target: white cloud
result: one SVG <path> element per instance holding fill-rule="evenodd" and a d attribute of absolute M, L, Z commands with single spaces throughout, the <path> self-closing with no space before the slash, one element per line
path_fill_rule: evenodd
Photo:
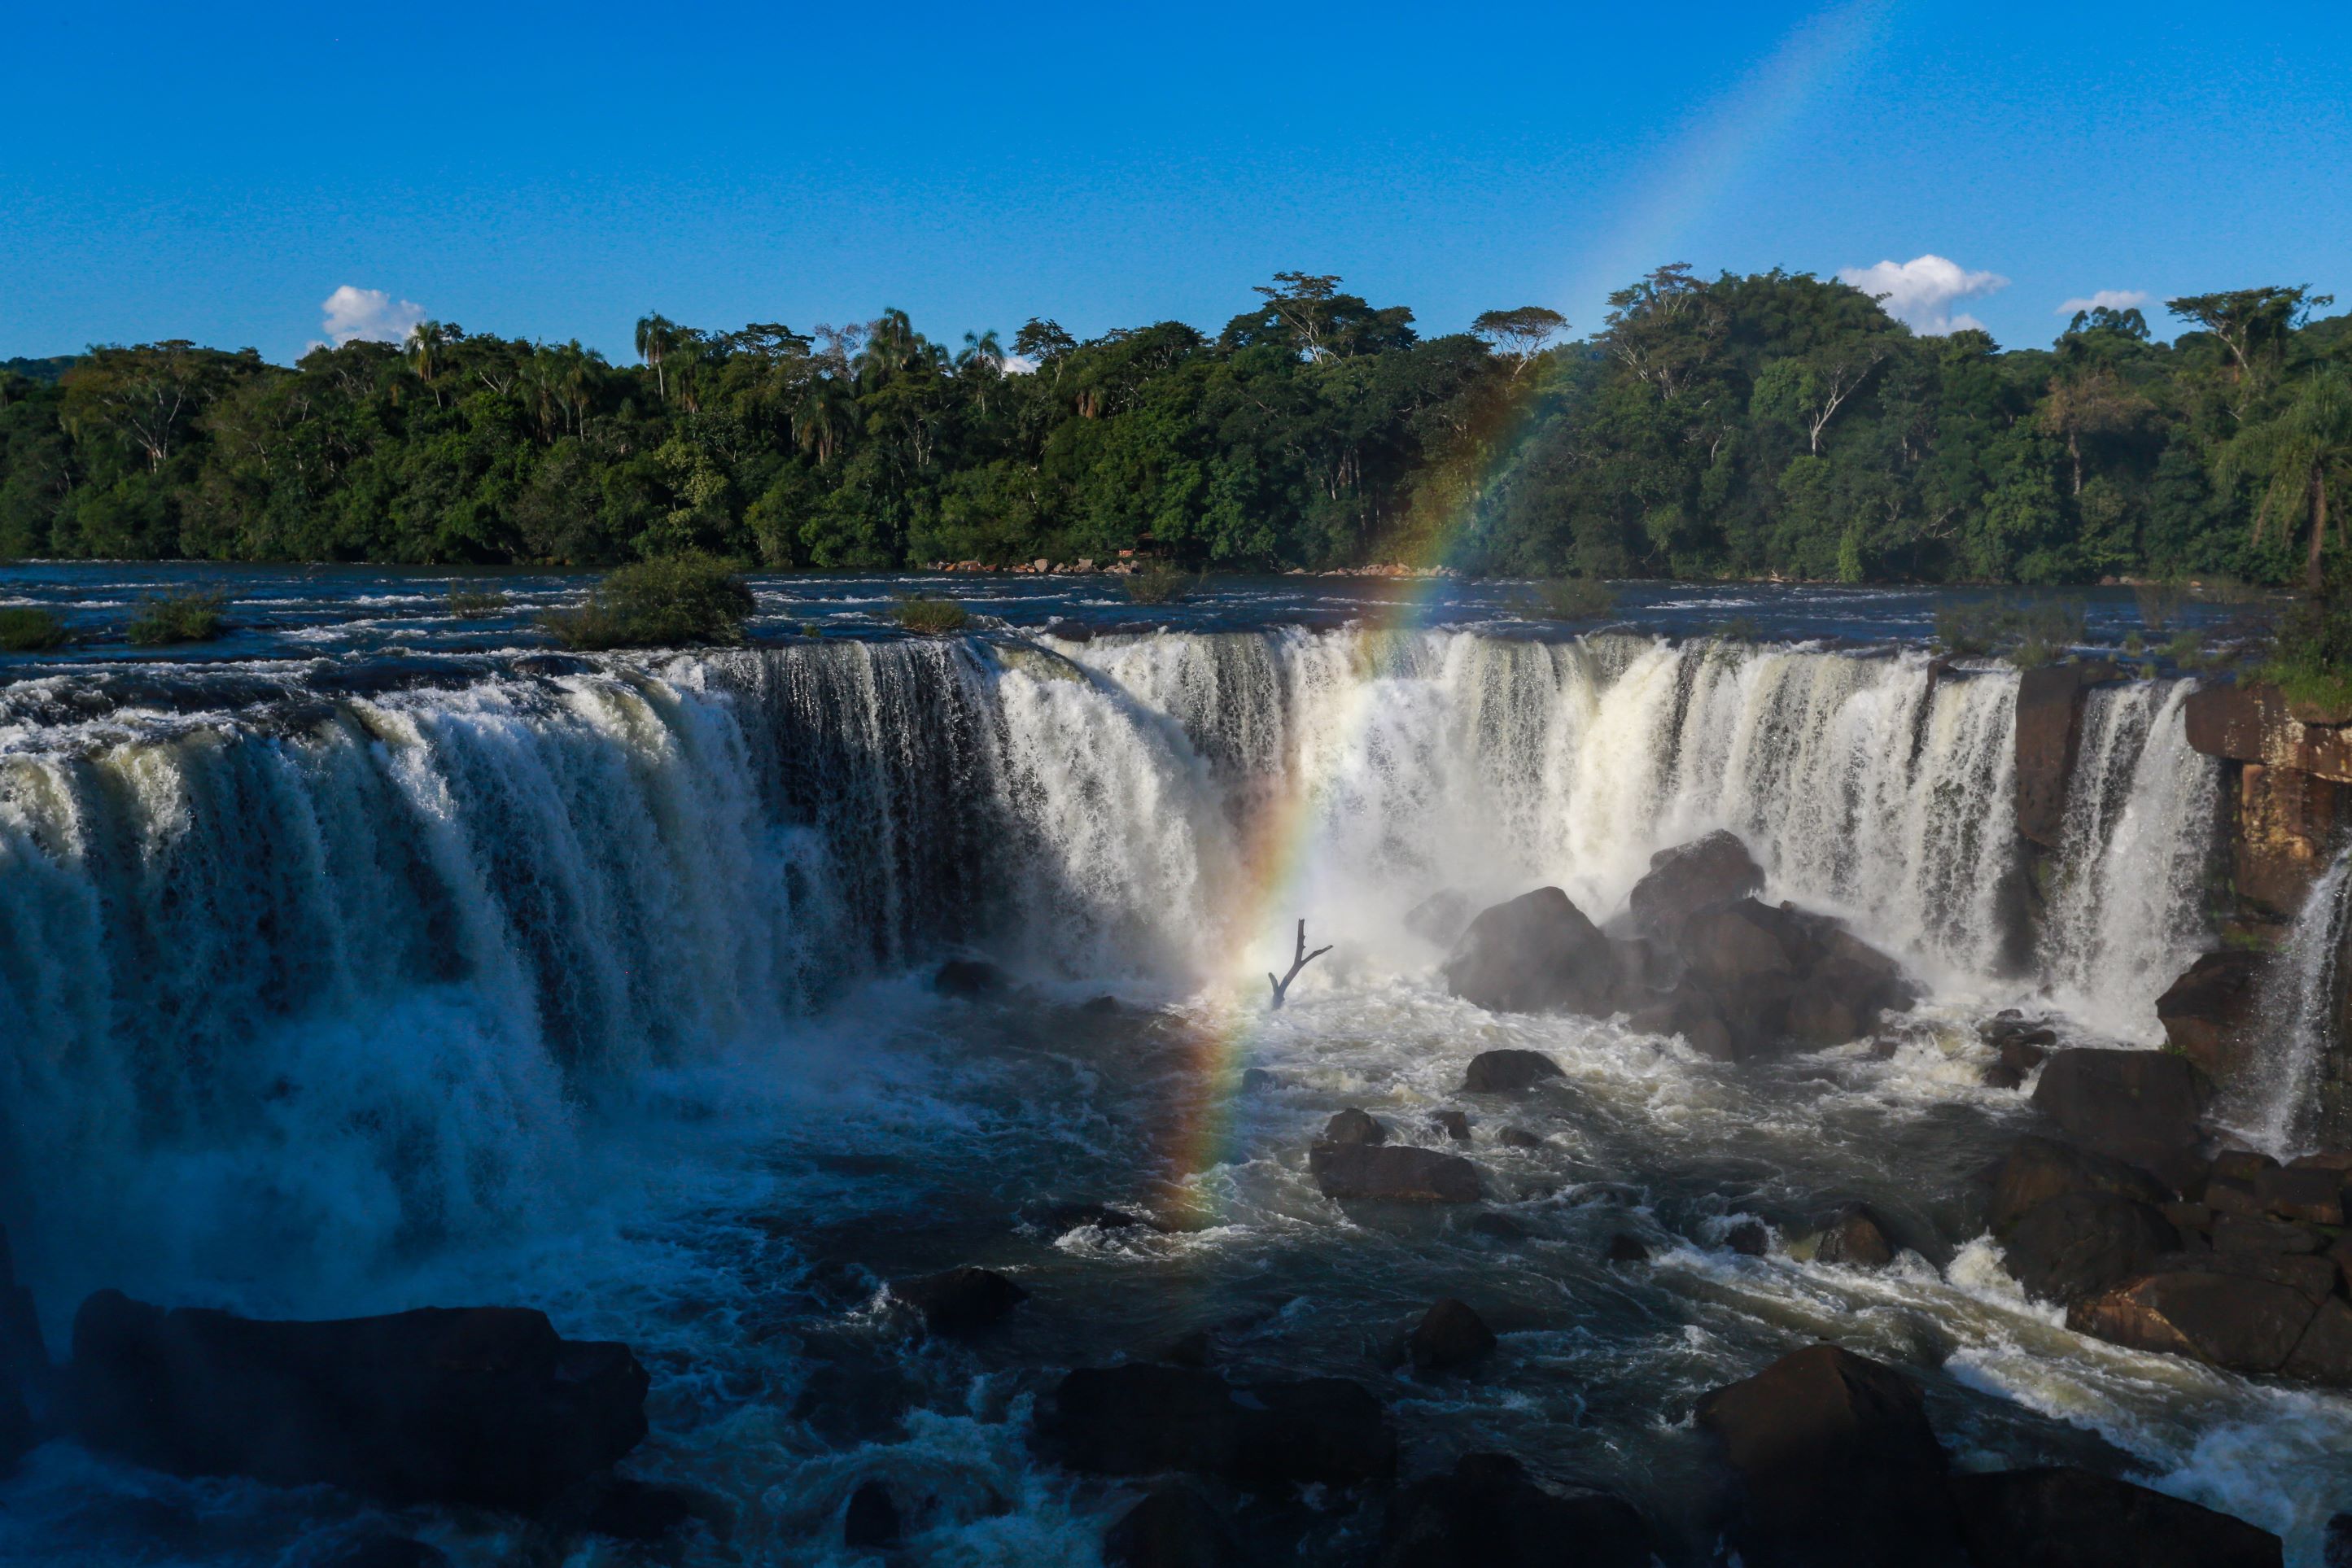
<path fill-rule="evenodd" d="M 338 347 L 355 340 L 403 342 L 412 329 L 426 318 L 423 308 L 409 300 L 398 299 L 383 290 L 361 288 L 346 284 L 337 288 L 322 304 L 323 316 L 321 329 L 330 342 Z"/>
<path fill-rule="evenodd" d="M 1003 374 L 1011 375 L 1034 373 L 1037 368 L 1037 361 L 1028 357 L 1017 354 L 1008 353 L 1003 358 L 1001 368 Z"/>
<path fill-rule="evenodd" d="M 2101 289 L 2087 297 L 2069 298 L 2055 307 L 2054 314 L 2070 316 L 2077 312 L 2102 308 L 2120 311 L 2145 306 L 2151 297 L 2145 291 Z"/>
<path fill-rule="evenodd" d="M 1871 267 L 1841 268 L 1837 275 L 1840 280 L 1882 300 L 1885 311 L 1924 335 L 1942 335 L 1963 329 L 1981 329 L 1982 323 L 1968 313 L 1953 314 L 1951 308 L 1958 300 L 1986 295 L 2007 286 L 2010 279 L 1990 271 L 1968 271 L 1946 257 L 1928 254 L 1900 264 L 1885 259 Z"/>

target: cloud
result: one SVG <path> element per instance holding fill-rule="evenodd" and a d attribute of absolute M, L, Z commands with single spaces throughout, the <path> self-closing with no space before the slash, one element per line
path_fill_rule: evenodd
<path fill-rule="evenodd" d="M 357 340 L 397 343 L 405 340 L 411 330 L 426 318 L 423 308 L 409 300 L 398 299 L 383 290 L 361 288 L 346 284 L 335 289 L 322 304 L 323 317 L 321 329 L 332 344 L 339 347 Z"/>
<path fill-rule="evenodd" d="M 2124 310 L 2146 306 L 2151 297 L 2146 291 L 2101 289 L 2087 297 L 2069 298 L 2055 307 L 2053 314 L 2070 316 L 2077 312 L 2098 309 Z"/>
<path fill-rule="evenodd" d="M 1982 329 L 1982 323 L 1967 313 L 1953 314 L 1950 308 L 1958 300 L 1989 294 L 2007 286 L 2010 279 L 1990 271 L 1969 271 L 1948 259 L 1930 253 L 1900 264 L 1885 259 L 1871 267 L 1842 268 L 1837 275 L 1840 280 L 1882 300 L 1885 311 L 1924 335 L 1943 335 L 1961 329 Z"/>
<path fill-rule="evenodd" d="M 1009 353 L 1004 356 L 1001 368 L 1003 374 L 1011 375 L 1034 373 L 1037 368 L 1037 361 L 1028 357 L 1017 354 Z"/>

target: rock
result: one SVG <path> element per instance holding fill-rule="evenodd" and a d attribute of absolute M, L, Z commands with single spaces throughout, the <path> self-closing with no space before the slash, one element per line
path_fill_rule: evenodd
<path fill-rule="evenodd" d="M 1473 916 L 1472 900 L 1460 891 L 1446 889 L 1424 898 L 1403 916 L 1406 930 L 1436 946 L 1451 948 L 1460 937 Z"/>
<path fill-rule="evenodd" d="M 2024 1215 L 2048 1200 L 2072 1191 L 2105 1191 L 2151 1205 L 2165 1202 L 2171 1194 L 2150 1176 L 2115 1158 L 2030 1134 L 2018 1139 L 1995 1170 L 1988 1208 L 1988 1224 L 1997 1237 L 2006 1237 Z"/>
<path fill-rule="evenodd" d="M 1634 1023 L 1651 1028 L 1669 1019 L 1701 1051 L 1738 1060 L 1786 1046 L 1812 1049 L 1846 1042 L 1870 1032 L 1885 1010 L 1908 1009 L 1917 998 L 1895 961 L 1861 942 L 1830 918 L 1746 898 L 1701 910 L 1685 919 L 1675 940 L 1687 969 L 1685 980 L 1664 1003 L 1674 1010 L 1662 1020 L 1646 1008 Z M 1721 1046 L 1707 1019 L 1721 1025 Z"/>
<path fill-rule="evenodd" d="M 1243 1561 L 1241 1550 L 1229 1525 L 1212 1502 L 1194 1487 L 1173 1481 L 1159 1484 L 1108 1528 L 1102 1542 L 1102 1557 L 1107 1568 L 1236 1568 Z"/>
<path fill-rule="evenodd" d="M 1454 1142 L 1469 1142 L 1471 1138 L 1470 1123 L 1465 1113 L 1458 1110 L 1446 1110 L 1432 1113 L 1430 1120 L 1433 1125 L 1444 1132 Z"/>
<path fill-rule="evenodd" d="M 2248 1218 L 2266 1218 L 2265 1212 L 2251 1181 L 2222 1175 L 2210 1175 L 2201 1190 L 2202 1201 L 2218 1216 L 2231 1216 Z"/>
<path fill-rule="evenodd" d="M 2253 1184 L 2255 1197 L 2267 1213 L 2294 1221 L 2336 1227 L 2345 1224 L 2347 1176 L 2344 1172 L 2326 1167 L 2270 1169 L 2260 1174 Z"/>
<path fill-rule="evenodd" d="M 2170 1046 L 2216 1079 L 2225 1079 L 2243 1064 L 2252 1041 L 2248 1033 L 2253 1022 L 2256 982 L 2263 965 L 2263 956 L 2242 950 L 2204 954 L 2158 999 L 2157 1010 Z"/>
<path fill-rule="evenodd" d="M 1692 915 L 1760 893 L 1764 881 L 1763 873 L 1740 838 L 1727 831 L 1717 831 L 1687 843 L 1658 852 L 1651 857 L 1649 873 L 1638 881 L 1629 894 L 1628 906 L 1635 928 L 1647 937 L 1672 942 Z"/>
<path fill-rule="evenodd" d="M 2352 1512 L 2339 1512 L 2330 1517 L 2325 1531 L 2322 1559 L 2323 1568 L 2352 1568 Z"/>
<path fill-rule="evenodd" d="M 1473 1232 L 1498 1239 L 1508 1240 L 1524 1239 L 1529 1233 L 1526 1226 L 1506 1214 L 1490 1210 L 1475 1216 L 1468 1224 Z"/>
<path fill-rule="evenodd" d="M 1241 1089 L 1246 1092 L 1261 1092 L 1272 1091 L 1282 1086 L 1282 1082 L 1276 1074 L 1260 1068 L 1252 1067 L 1244 1070 L 1241 1078 Z"/>
<path fill-rule="evenodd" d="M 1528 1091 L 1544 1081 L 1564 1077 L 1559 1066 L 1549 1057 L 1535 1051 L 1508 1049 L 1485 1051 L 1473 1058 L 1466 1069 L 1463 1088 L 1465 1092 L 1513 1092 Z"/>
<path fill-rule="evenodd" d="M 1547 1140 L 1536 1133 L 1516 1126 L 1506 1126 L 1497 1132 L 1496 1141 L 1500 1146 L 1517 1149 L 1538 1149 L 1546 1146 Z"/>
<path fill-rule="evenodd" d="M 275 1485 L 331 1484 L 397 1503 L 437 1502 L 535 1511 L 622 1458 L 645 1437 L 647 1375 L 625 1344 L 562 1340 L 541 1312 L 509 1308 L 423 1309 L 380 1317 L 323 1322 L 258 1322 L 202 1308 L 165 1311 L 104 1290 L 89 1298 L 76 1316 L 68 1384 L 74 1432 L 89 1446 L 153 1468 L 185 1475 L 244 1475 Z"/>
<path fill-rule="evenodd" d="M 975 959 L 953 959 L 944 962 L 934 974 L 932 990 L 941 995 L 965 999 L 976 999 L 999 994 L 1006 988 L 1006 979 L 1002 970 L 992 964 Z"/>
<path fill-rule="evenodd" d="M 2279 1538 L 2231 1516 L 2134 1484 L 2074 1468 L 2053 1468 L 1955 1476 L 1951 1485 L 1975 1568 L 2280 1568 L 2284 1551 Z"/>
<path fill-rule="evenodd" d="M 860 1483 L 849 1498 L 844 1515 L 843 1543 L 850 1549 L 884 1550 L 897 1546 L 902 1535 L 900 1512 L 889 1487 L 880 1479 L 869 1479 Z"/>
<path fill-rule="evenodd" d="M 1769 1231 L 1762 1223 L 1751 1218 L 1734 1224 L 1726 1234 L 1726 1244 L 1732 1252 L 1744 1256 L 1761 1257 L 1768 1253 L 1769 1242 Z"/>
<path fill-rule="evenodd" d="M 2014 717 L 2016 831 L 2023 837 L 2048 849 L 2058 848 L 2063 831 L 2067 787 L 2073 776 L 2079 730 L 2081 696 L 2086 675 L 2098 674 L 2098 667 L 2070 662 L 2028 670 L 2020 676 Z"/>
<path fill-rule="evenodd" d="M 993 1270 L 967 1265 L 928 1275 L 889 1282 L 889 1295 L 920 1313 L 929 1331 L 947 1336 L 975 1333 L 999 1322 L 1029 1295 L 1027 1291 L 1007 1277 Z"/>
<path fill-rule="evenodd" d="M 1111 1206 L 1095 1203 L 1050 1204 L 1044 1209 L 1039 1228 L 1058 1237 L 1083 1228 L 1110 1231 L 1131 1229 L 1163 1230 L 1162 1227 L 1146 1217 Z"/>
<path fill-rule="evenodd" d="M 1475 1202 L 1481 1194 L 1477 1168 L 1462 1156 L 1405 1145 L 1317 1145 L 1309 1151 L 1309 1168 L 1324 1196 L 1336 1199 L 1456 1203 Z"/>
<path fill-rule="evenodd" d="M 1387 1129 L 1377 1120 L 1360 1109 L 1347 1108 L 1334 1114 L 1328 1122 L 1320 1136 L 1320 1142 L 1327 1145 L 1338 1147 L 1380 1145 L 1387 1142 Z"/>
<path fill-rule="evenodd" d="M 2160 1051 L 2126 1049 L 2077 1049 L 2060 1052 L 2045 1066 L 2032 1098 L 2035 1105 L 2067 1132 L 2100 1152 L 2138 1164 L 2174 1160 L 2199 1142 L 2199 1124 L 2213 1096 L 2211 1079 L 2187 1059 Z"/>
<path fill-rule="evenodd" d="M 1612 1263 L 1645 1262 L 1651 1259 L 1650 1249 L 1639 1239 L 1628 1233 L 1620 1232 L 1612 1238 L 1605 1252 L 1606 1260 Z"/>
<path fill-rule="evenodd" d="M 2269 1281 L 2207 1271 L 2175 1271 L 2141 1276 L 2073 1304 L 2067 1312 L 2068 1328 L 2132 1348 L 2182 1355 L 2235 1371 L 2265 1375 L 2280 1371 L 2316 1316 L 2317 1302 L 2294 1288 Z"/>
<path fill-rule="evenodd" d="M 1433 1304 L 1406 1337 L 1406 1353 L 1415 1369 L 1425 1371 L 1448 1370 L 1468 1364 L 1494 1350 L 1497 1339 L 1475 1311 L 1456 1298 L 1445 1298 Z"/>
<path fill-rule="evenodd" d="M 2069 1191 L 2035 1207 L 2018 1223 L 2003 1257 L 2007 1270 L 2032 1297 L 2064 1303 L 2086 1297 L 2150 1270 L 2158 1259 L 2179 1249 L 2180 1235 L 2160 1212 L 2147 1203 L 2103 1191 Z"/>
<path fill-rule="evenodd" d="M 1827 1219 L 1814 1254 L 1817 1262 L 1869 1269 L 1883 1268 L 1893 1262 L 1898 1249 L 1879 1218 L 1865 1206 L 1855 1204 L 1843 1207 Z"/>
<path fill-rule="evenodd" d="M 1580 1568 L 1648 1568 L 1657 1546 L 1649 1525 L 1638 1511 L 1619 1499 L 1593 1490 L 1566 1495 L 1537 1486 L 1514 1457 L 1493 1453 L 1465 1456 L 1450 1473 L 1412 1483 L 1392 1503 L 1377 1561 L 1380 1568 L 1541 1568 L 1572 1563 Z"/>
<path fill-rule="evenodd" d="M 1376 1399 L 1358 1384 L 1328 1378 L 1255 1384 L 1237 1391 L 1213 1372 L 1149 1364 L 1074 1370 L 1061 1381 L 1039 1426 L 1043 1441 L 1066 1467 L 1099 1475 L 1146 1475 L 1179 1470 L 1221 1478 L 1249 1490 L 1319 1483 L 1343 1487 L 1388 1479 L 1395 1469 L 1396 1440 Z"/>
<path fill-rule="evenodd" d="M 1715 1000 L 1695 986 L 1683 986 L 1661 999 L 1631 1013 L 1627 1024 L 1637 1032 L 1681 1037 L 1691 1049 L 1705 1056 L 1720 1061 L 1734 1061 L 1741 1054 Z"/>
<path fill-rule="evenodd" d="M 2347 800 L 2346 787 L 2295 768 L 2249 763 L 2239 768 L 2228 838 L 2231 852 L 2231 881 L 2237 898 L 2283 918 L 2292 918 L 2306 901 L 2311 888 L 2326 871 L 2343 831 Z"/>
<path fill-rule="evenodd" d="M 2249 1189 L 2265 1171 L 2279 1169 L 2279 1163 L 2273 1157 L 2259 1151 L 2232 1148 L 2217 1152 L 2212 1162 L 2210 1174 L 2248 1185 Z"/>
<path fill-rule="evenodd" d="M 1109 994 L 1101 994 L 1090 998 L 1080 1006 L 1078 1009 L 1082 1014 L 1092 1016 L 1118 1016 L 1129 1010 L 1117 996 Z"/>
<path fill-rule="evenodd" d="M 1819 1568 L 1822 1564 L 1958 1565 L 1965 1563 L 1957 1515 L 1947 1485 L 1946 1462 L 1914 1385 L 1896 1370 L 1825 1343 L 1790 1354 L 1753 1377 L 1706 1394 L 1696 1407 L 1696 1424 L 1712 1437 L 1737 1483 L 1729 1536 L 1749 1568 Z"/>
<path fill-rule="evenodd" d="M 2342 1298 L 2331 1295 L 2322 1300 L 2312 1321 L 2282 1368 L 2286 1376 L 2336 1386 L 2352 1386 L 2352 1307 Z"/>
<path fill-rule="evenodd" d="M 2227 1214 L 2217 1217 L 2210 1231 L 2216 1252 L 2273 1255 L 2313 1253 L 2322 1249 L 2326 1240 L 2318 1231 L 2263 1216 L 2251 1218 Z"/>
<path fill-rule="evenodd" d="M 1677 967 L 1664 946 L 1651 939 L 1611 939 L 1616 1008 L 1629 1012 L 1646 1006 L 1673 987 Z"/>
<path fill-rule="evenodd" d="M 1544 887 L 1478 914 L 1443 965 L 1443 972 L 1453 994 L 1490 1010 L 1517 1012 L 1567 1011 L 1605 1015 L 1615 988 L 1614 960 L 1607 939 L 1558 887 Z"/>

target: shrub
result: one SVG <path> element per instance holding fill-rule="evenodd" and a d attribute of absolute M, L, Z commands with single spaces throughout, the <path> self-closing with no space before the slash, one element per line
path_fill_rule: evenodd
<path fill-rule="evenodd" d="M 2020 669 L 2038 668 L 2056 663 L 2084 639 L 2086 613 L 2081 601 L 2043 601 L 2017 611 L 2012 618 L 2013 638 L 2007 656 Z"/>
<path fill-rule="evenodd" d="M 1573 577 L 1546 580 L 1537 585 L 1537 593 L 1545 613 L 1555 620 L 1572 621 L 1598 619 L 1612 613 L 1616 604 L 1616 592 L 1599 578 Z"/>
<path fill-rule="evenodd" d="M 447 591 L 447 604 L 450 614 L 461 619 L 477 619 L 495 614 L 508 608 L 510 601 L 507 592 L 499 589 L 470 590 L 452 582 Z"/>
<path fill-rule="evenodd" d="M 908 595 L 899 600 L 894 614 L 899 625 L 908 632 L 927 635 L 949 635 L 963 631 L 971 618 L 962 604 L 951 599 Z"/>
<path fill-rule="evenodd" d="M 1181 602 L 1205 582 L 1205 574 L 1189 574 L 1167 563 L 1154 562 L 1140 569 L 1124 579 L 1124 591 L 1133 602 L 1153 605 Z"/>
<path fill-rule="evenodd" d="M 42 651 L 58 646 L 67 641 L 68 633 L 62 619 L 44 607 L 20 607 L 0 608 L 0 651 L 25 653 Z"/>
<path fill-rule="evenodd" d="M 2024 603 L 1999 601 L 1948 603 L 1938 607 L 1935 618 L 1935 642 L 1945 653 L 1975 658 L 1997 653 L 2021 668 L 2034 668 L 2054 663 L 2079 643 L 2084 635 L 2085 614 L 2082 601 L 2067 600 Z"/>
<path fill-rule="evenodd" d="M 754 612 L 756 601 L 732 562 L 698 550 L 635 562 L 606 574 L 578 610 L 551 612 L 541 618 L 541 625 L 568 647 L 580 650 L 736 643 L 743 641 L 742 622 Z"/>
<path fill-rule="evenodd" d="M 227 602 L 224 595 L 190 589 L 168 593 L 151 599 L 126 629 L 129 642 L 139 646 L 160 646 L 206 642 L 218 638 L 226 629 L 225 613 Z"/>
<path fill-rule="evenodd" d="M 2293 704 L 2345 712 L 2352 710 L 2352 587 L 2341 571 L 2332 571 L 2319 593 L 2295 601 L 2280 621 L 2260 675 L 2278 686 Z"/>

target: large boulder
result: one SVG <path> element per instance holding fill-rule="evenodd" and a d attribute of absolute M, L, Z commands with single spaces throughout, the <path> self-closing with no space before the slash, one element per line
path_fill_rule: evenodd
<path fill-rule="evenodd" d="M 1497 1343 L 1496 1335 L 1475 1310 L 1458 1298 L 1444 1298 L 1434 1303 L 1408 1334 L 1404 1348 L 1412 1365 L 1420 1371 L 1444 1371 L 1469 1364 L 1491 1352 Z"/>
<path fill-rule="evenodd" d="M 1392 1502 L 1378 1559 L 1379 1568 L 1548 1568 L 1570 1562 L 1581 1568 L 1648 1568 L 1656 1549 L 1650 1528 L 1640 1513 L 1622 1500 L 1600 1491 L 1559 1492 L 1536 1485 L 1516 1458 L 1486 1452 L 1461 1458 L 1451 1472 L 1414 1482 Z"/>
<path fill-rule="evenodd" d="M 1465 1203 L 1477 1201 L 1481 1192 L 1477 1167 L 1461 1156 L 1409 1145 L 1318 1144 L 1309 1150 L 1309 1169 L 1323 1195 L 1333 1199 L 1407 1202 Z"/>
<path fill-rule="evenodd" d="M 2352 1308 L 2342 1297 L 2331 1296 L 2323 1299 L 2314 1318 L 2282 1369 L 2288 1377 L 2340 1387 L 2352 1387 Z"/>
<path fill-rule="evenodd" d="M 2179 1354 L 2238 1372 L 2273 1375 L 2284 1367 L 2315 1322 L 2320 1302 L 2303 1291 L 2279 1281 L 2200 1270 L 2184 1270 L 2140 1276 L 2072 1304 L 2066 1316 L 2069 1328 L 2135 1349 Z"/>
<path fill-rule="evenodd" d="M 2158 1209 L 2147 1203 L 2107 1192 L 2089 1190 L 2067 1192 L 2032 1209 L 2016 1226 L 2003 1259 L 2009 1272 L 2035 1298 L 2063 1303 L 2088 1296 L 2152 1270 L 2161 1258 L 2180 1249 L 2180 1235 Z"/>
<path fill-rule="evenodd" d="M 1039 1419 L 1040 1437 L 1047 1450 L 1067 1468 L 1096 1474 L 1136 1476 L 1181 1471 L 1220 1478 L 1249 1490 L 1318 1484 L 1344 1487 L 1390 1479 L 1395 1469 L 1397 1441 L 1376 1398 L 1357 1383 L 1326 1378 L 1255 1384 L 1237 1390 L 1213 1371 L 1165 1365 L 1132 1364 L 1076 1370 L 1065 1376 Z"/>
<path fill-rule="evenodd" d="M 997 1323 L 1029 1295 L 1027 1291 L 1007 1277 L 992 1270 L 966 1265 L 931 1274 L 890 1281 L 889 1296 L 915 1310 L 931 1333 L 952 1336 L 974 1333 Z"/>
<path fill-rule="evenodd" d="M 2031 1210 L 2065 1193 L 2082 1191 L 2107 1192 L 2150 1205 L 2161 1205 L 2171 1193 L 2148 1174 L 2115 1158 L 2042 1136 L 2028 1134 L 2019 1138 L 1993 1172 L 1987 1218 L 1994 1235 L 2005 1238 Z"/>
<path fill-rule="evenodd" d="M 2187 1059 L 2163 1051 L 2126 1049 L 2076 1049 L 2059 1052 L 2045 1065 L 2032 1097 L 2034 1105 L 2072 1135 L 2102 1153 L 2159 1171 L 2175 1165 L 2200 1141 L 2200 1121 L 2213 1099 L 2213 1084 L 2206 1073 Z"/>
<path fill-rule="evenodd" d="M 1965 1562 L 1942 1449 L 1927 1422 L 1919 1393 L 1906 1377 L 1889 1367 L 1825 1343 L 1793 1353 L 1751 1378 L 1709 1392 L 1696 1406 L 1696 1424 L 1715 1440 L 1736 1482 L 1730 1538 L 1750 1568 L 1815 1568 L 1819 1565 L 1959 1565 Z"/>
<path fill-rule="evenodd" d="M 1466 1067 L 1463 1090 L 1467 1092 L 1513 1092 L 1529 1090 L 1544 1081 L 1563 1077 L 1560 1068 L 1548 1055 L 1529 1050 L 1503 1049 L 1478 1053 Z"/>
<path fill-rule="evenodd" d="M 1480 913 L 1471 923 L 1442 967 L 1451 993 L 1491 1010 L 1512 1012 L 1564 1011 L 1607 1014 L 1616 988 L 1616 966 L 1610 942 L 1558 887 L 1544 887 Z"/>
<path fill-rule="evenodd" d="M 1869 1207 L 1858 1203 L 1844 1205 L 1824 1218 L 1813 1257 L 1817 1262 L 1868 1269 L 1883 1268 L 1893 1262 L 1899 1249 L 1887 1223 Z"/>
<path fill-rule="evenodd" d="M 1107 1568 L 1234 1568 L 1244 1560 L 1231 1527 L 1211 1500 L 1194 1487 L 1178 1480 L 1159 1484 L 1108 1528 L 1102 1542 L 1102 1556 Z"/>
<path fill-rule="evenodd" d="M 1738 1060 L 1781 1048 L 1816 1049 L 1853 1040 L 1870 1032 L 1885 1011 L 1910 1008 L 1917 997 L 1895 961 L 1855 937 L 1832 918 L 1744 897 L 1698 911 L 1683 922 L 1675 947 L 1686 968 L 1684 982 L 1669 1003 L 1680 1010 L 1681 1030 L 1696 1047 L 1710 1054 L 1708 1016 L 1720 1025 L 1727 1056 Z"/>
<path fill-rule="evenodd" d="M 1650 858 L 1650 872 L 1635 883 L 1629 896 L 1628 907 L 1634 927 L 1645 936 L 1671 942 L 1692 915 L 1761 892 L 1764 873 L 1740 838 L 1727 831 L 1716 831 L 1690 842 L 1658 852 Z"/>
<path fill-rule="evenodd" d="M 2028 670 L 2020 677 L 2014 712 L 2014 804 L 2017 832 L 2044 848 L 2057 848 L 2063 832 L 2067 789 L 2074 773 L 2083 689 L 2090 681 L 2113 674 L 2112 666 L 2068 662 Z"/>
<path fill-rule="evenodd" d="M 2158 998 L 2157 1010 L 2169 1046 L 2216 1079 L 2225 1079 L 2244 1064 L 2251 1046 L 2258 982 L 2264 960 L 2262 955 L 2242 951 L 2226 951 L 2202 955 Z"/>
<path fill-rule="evenodd" d="M 1975 1568 L 2279 1568 L 2284 1560 L 2281 1539 L 2240 1520 L 2132 1483 L 2073 1468 L 2059 1467 L 1956 1476 L 1952 1486 Z"/>
<path fill-rule="evenodd" d="M 511 1308 L 422 1309 L 385 1316 L 320 1322 L 256 1321 L 206 1309 L 163 1310 L 106 1290 L 89 1298 L 76 1317 L 67 1392 L 75 1433 L 89 1446 L 153 1468 L 185 1475 L 244 1475 L 275 1485 L 332 1484 L 396 1503 L 437 1502 L 536 1511 L 627 1454 L 645 1437 L 647 1375 L 625 1344 L 562 1340 L 541 1312 Z"/>

